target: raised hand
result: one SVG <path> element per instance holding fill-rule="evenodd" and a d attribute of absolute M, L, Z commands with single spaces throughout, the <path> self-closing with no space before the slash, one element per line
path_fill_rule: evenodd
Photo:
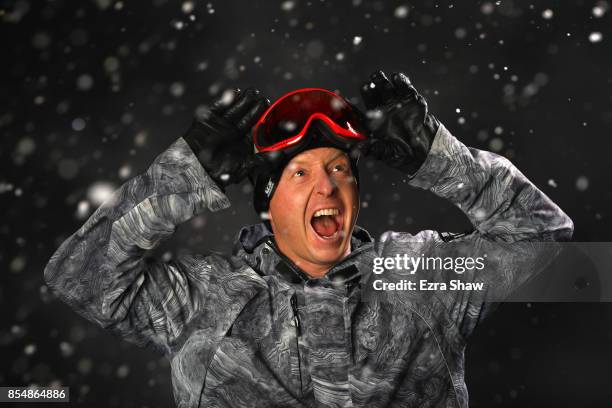
<path fill-rule="evenodd" d="M 390 81 L 382 70 L 372 74 L 369 81 L 365 82 L 361 88 L 361 94 L 367 109 L 367 125 L 373 137 L 365 149 L 367 154 L 371 155 L 393 167 L 412 175 L 417 171 L 426 158 L 440 123 L 433 115 L 428 112 L 427 102 L 416 90 L 406 75 L 402 73 L 392 73 Z"/>
<path fill-rule="evenodd" d="M 183 137 L 194 151 L 200 162 L 214 181 L 222 187 L 242 181 L 247 175 L 254 164 L 252 144 L 248 136 L 252 127 L 270 104 L 269 100 L 262 96 L 259 90 L 251 88 L 242 91 L 238 89 L 226 93 L 218 100 L 211 105 L 208 112 L 202 117 L 196 118 L 187 132 Z"/>

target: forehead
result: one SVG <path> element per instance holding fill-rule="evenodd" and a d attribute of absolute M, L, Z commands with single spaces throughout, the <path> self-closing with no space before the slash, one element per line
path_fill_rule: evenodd
<path fill-rule="evenodd" d="M 297 155 L 289 162 L 288 167 L 293 165 L 308 165 L 325 164 L 338 159 L 344 159 L 349 160 L 347 155 L 344 151 L 331 147 L 323 147 L 307 150 Z"/>

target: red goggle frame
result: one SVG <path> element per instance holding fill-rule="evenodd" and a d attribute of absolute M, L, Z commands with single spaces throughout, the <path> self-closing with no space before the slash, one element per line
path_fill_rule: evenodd
<path fill-rule="evenodd" d="M 253 141 L 256 153 L 279 151 L 299 144 L 307 133 L 309 127 L 314 120 L 320 120 L 328 126 L 340 143 L 353 142 L 366 139 L 365 133 L 360 130 L 362 126 L 358 112 L 342 97 L 332 92 L 318 88 L 304 88 L 286 94 L 273 103 L 261 117 L 253 128 Z"/>

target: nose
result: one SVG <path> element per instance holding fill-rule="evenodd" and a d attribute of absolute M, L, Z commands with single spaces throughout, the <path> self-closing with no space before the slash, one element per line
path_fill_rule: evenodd
<path fill-rule="evenodd" d="M 337 185 L 331 175 L 324 171 L 320 171 L 315 181 L 315 193 L 320 194 L 326 197 L 333 195 L 337 189 Z"/>

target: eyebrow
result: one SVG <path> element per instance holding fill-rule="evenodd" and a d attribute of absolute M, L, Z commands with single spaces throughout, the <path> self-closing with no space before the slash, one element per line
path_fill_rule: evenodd
<path fill-rule="evenodd" d="M 346 156 L 346 153 L 341 151 L 342 152 L 340 152 L 328 161 L 328 163 L 336 160 L 340 157 L 342 156 Z M 306 162 L 304 160 L 300 160 L 298 159 L 292 162 L 295 164 L 299 164 L 304 165 Z M 348 161 L 348 158 L 347 159 Z"/>

